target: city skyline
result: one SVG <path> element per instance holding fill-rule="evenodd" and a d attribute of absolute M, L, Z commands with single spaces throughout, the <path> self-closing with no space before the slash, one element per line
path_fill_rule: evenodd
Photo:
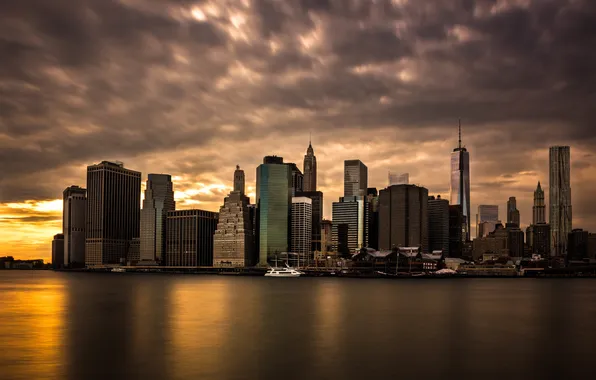
<path fill-rule="evenodd" d="M 428 188 L 430 193 L 449 199 L 449 154 L 457 142 L 457 118 L 461 118 L 471 162 L 471 211 L 481 204 L 502 204 L 510 196 L 516 196 L 522 228 L 532 222 L 533 191 L 540 180 L 549 205 L 548 150 L 551 145 L 571 145 L 571 183 L 573 206 L 573 227 L 596 231 L 596 207 L 590 196 L 596 189 L 594 111 L 590 105 L 588 91 L 594 54 L 584 30 L 569 25 L 586 25 L 586 15 L 596 14 L 591 2 L 544 4 L 500 1 L 498 8 L 479 1 L 467 9 L 440 2 L 429 11 L 419 2 L 400 2 L 406 9 L 380 12 L 381 4 L 343 10 L 323 1 L 301 8 L 291 1 L 285 11 L 206 1 L 194 8 L 179 2 L 112 3 L 97 1 L 81 4 L 47 3 L 52 12 L 7 1 L 0 6 L 0 23 L 15 26 L 1 31 L 11 57 L 0 65 L 0 91 L 12 94 L 0 99 L 4 112 L 0 132 L 0 254 L 24 258 L 49 258 L 52 236 L 62 231 L 62 191 L 69 185 L 85 186 L 85 167 L 104 160 L 122 160 L 128 168 L 142 172 L 143 191 L 148 173 L 171 173 L 178 207 L 217 211 L 232 188 L 229 172 L 238 164 L 246 170 L 247 195 L 255 203 L 255 170 L 263 156 L 274 153 L 302 167 L 309 129 L 313 131 L 312 142 L 317 158 L 317 189 L 324 193 L 324 217 L 331 217 L 331 206 L 343 193 L 343 160 L 357 158 L 368 165 L 368 186 L 383 189 L 389 168 L 410 173 L 410 183 Z M 87 5 L 108 25 L 119 25 L 117 33 L 89 22 Z M 404 26 L 399 36 L 390 27 L 399 22 Z M 21 18 L 29 27 L 10 22 Z M 543 53 L 560 51 L 557 59 Z M 547 41 L 537 37 L 549 33 Z"/>

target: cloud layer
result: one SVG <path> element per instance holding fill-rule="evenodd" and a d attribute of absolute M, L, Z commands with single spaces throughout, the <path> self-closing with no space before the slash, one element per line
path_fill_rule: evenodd
<path fill-rule="evenodd" d="M 266 154 L 276 154 L 301 165 L 311 131 L 319 165 L 319 184 L 325 195 L 325 215 L 331 216 L 330 202 L 341 196 L 343 159 L 359 158 L 369 166 L 370 186 L 385 187 L 388 170 L 410 172 L 411 181 L 428 187 L 431 193 L 447 195 L 449 188 L 449 155 L 457 140 L 457 119 L 462 118 L 465 143 L 472 155 L 472 209 L 479 204 L 499 204 L 502 218 L 508 196 L 517 196 L 523 225 L 531 221 L 532 192 L 538 180 L 548 186 L 548 145 L 572 145 L 574 226 L 596 230 L 596 205 L 589 196 L 596 190 L 594 155 L 596 142 L 596 2 L 589 0 L 467 0 L 437 1 L 413 0 L 339 1 L 335 0 L 237 1 L 145 0 L 27 1 L 7 0 L 0 2 L 0 222 L 0 253 L 48 256 L 50 234 L 60 232 L 59 211 L 35 206 L 59 198 L 65 186 L 85 183 L 85 166 L 106 159 L 118 159 L 137 171 L 171 173 L 176 179 L 178 206 L 217 209 L 229 188 L 236 163 L 246 170 L 248 184 L 254 186 L 255 168 Z M 16 253 L 6 242 L 38 242 Z M 41 236 L 30 234 L 35 225 Z"/>

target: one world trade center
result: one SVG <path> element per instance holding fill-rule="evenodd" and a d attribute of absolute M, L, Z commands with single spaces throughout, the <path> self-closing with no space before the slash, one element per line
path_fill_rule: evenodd
<path fill-rule="evenodd" d="M 461 135 L 461 120 L 459 126 L 459 136 L 458 147 L 454 149 L 451 155 L 451 167 L 450 190 L 450 204 L 455 205 L 461 205 L 462 212 L 464 217 L 464 222 L 462 228 L 462 240 L 470 241 L 470 228 L 471 224 L 470 211 L 470 168 L 469 153 L 466 148 L 462 146 Z"/>

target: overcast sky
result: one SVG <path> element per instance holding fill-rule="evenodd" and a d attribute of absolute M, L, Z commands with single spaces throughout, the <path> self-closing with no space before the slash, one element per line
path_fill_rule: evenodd
<path fill-rule="evenodd" d="M 201 208 L 216 211 L 231 188 L 235 164 L 245 168 L 248 190 L 254 201 L 255 169 L 265 155 L 276 154 L 301 166 L 311 132 L 317 158 L 319 189 L 324 192 L 326 217 L 343 189 L 343 160 L 359 158 L 369 167 L 369 185 L 381 189 L 387 185 L 387 171 L 409 172 L 411 182 L 428 187 L 430 194 L 449 195 L 449 155 L 457 143 L 457 122 L 462 119 L 463 141 L 470 152 L 473 214 L 479 204 L 498 204 L 504 220 L 506 199 L 516 195 L 523 227 L 530 223 L 533 191 L 540 180 L 548 195 L 548 146 L 571 145 L 573 226 L 596 231 L 596 203 L 591 199 L 596 190 L 596 0 L 369 0 L 202 1 L 184 0 L 2 0 L 0 4 L 0 254 L 49 259 L 52 235 L 61 232 L 61 191 L 74 183 L 85 187 L 86 166 L 106 159 L 123 161 L 128 168 L 143 171 L 143 181 L 150 172 L 173 174 L 178 208 Z"/>

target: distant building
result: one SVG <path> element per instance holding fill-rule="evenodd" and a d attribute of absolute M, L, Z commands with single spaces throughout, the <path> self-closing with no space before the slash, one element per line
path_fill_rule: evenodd
<path fill-rule="evenodd" d="M 596 234 L 594 233 L 589 233 L 588 237 L 588 241 L 587 245 L 588 249 L 588 257 L 591 259 L 596 259 Z"/>
<path fill-rule="evenodd" d="M 487 254 L 491 254 L 501 256 L 509 256 L 508 241 L 509 233 L 502 224 L 498 224 L 495 230 L 485 237 L 475 239 L 473 242 L 473 257 L 476 261 L 483 257 Z"/>
<path fill-rule="evenodd" d="M 507 224 L 516 224 L 519 228 L 520 224 L 520 214 L 517 208 L 516 202 L 516 198 L 514 197 L 510 197 L 507 203 Z"/>
<path fill-rule="evenodd" d="M 461 209 L 464 220 L 462 227 L 462 242 L 470 240 L 471 215 L 470 210 L 470 162 L 469 153 L 466 148 L 462 146 L 461 135 L 461 122 L 459 128 L 459 141 L 458 146 L 451 154 L 451 167 L 450 190 L 450 205 L 462 205 Z"/>
<path fill-rule="evenodd" d="M 332 232 L 333 250 L 337 251 L 343 254 L 351 253 L 365 246 L 365 202 L 363 197 L 359 196 L 353 196 L 349 197 L 341 197 L 339 202 L 332 203 L 332 222 L 333 220 Z"/>
<path fill-rule="evenodd" d="M 378 202 L 379 198 L 378 196 L 378 192 L 376 188 L 367 188 L 366 207 L 366 216 L 368 224 L 367 230 L 368 232 L 367 247 L 375 249 L 379 248 L 378 240 L 379 234 L 379 223 Z"/>
<path fill-rule="evenodd" d="M 526 233 L 526 241 L 532 252 L 532 253 L 541 255 L 542 257 L 546 257 L 550 256 L 550 240 L 551 236 L 549 224 L 542 223 L 540 224 L 532 225 L 527 228 Z"/>
<path fill-rule="evenodd" d="M 312 239 L 312 200 L 307 197 L 292 197 L 291 222 L 291 226 L 292 230 L 291 235 L 291 252 L 299 254 L 300 258 L 307 261 L 312 259 L 311 241 Z"/>
<path fill-rule="evenodd" d="M 321 220 L 321 248 L 322 253 L 326 254 L 328 252 L 332 251 L 332 241 L 333 243 L 332 236 L 333 222 L 329 220 Z"/>
<path fill-rule="evenodd" d="M 414 185 L 394 185 L 380 191 L 379 198 L 379 248 L 382 250 L 392 249 L 394 247 L 420 247 L 423 253 L 428 253 L 428 189 Z"/>
<path fill-rule="evenodd" d="M 316 157 L 310 141 L 307 149 L 307 153 L 304 157 L 303 167 L 304 175 L 304 192 L 313 192 L 317 191 L 317 164 Z"/>
<path fill-rule="evenodd" d="M 568 260 L 581 260 L 589 257 L 588 250 L 588 246 L 589 232 L 581 229 L 573 229 L 568 238 Z"/>
<path fill-rule="evenodd" d="M 67 188 L 63 191 L 63 218 L 64 252 L 63 265 L 67 267 L 84 267 L 85 263 L 85 239 L 87 204 L 87 194 L 86 189 L 74 185 Z"/>
<path fill-rule="evenodd" d="M 195 210 L 184 210 L 170 211 L 167 213 L 166 236 L 166 266 L 213 266 L 213 237 L 217 227 L 218 217 L 218 213 L 193 209 Z"/>
<path fill-rule="evenodd" d="M 263 160 L 263 164 L 280 164 L 278 165 L 284 164 L 283 161 L 283 157 L 281 157 L 273 155 L 274 156 L 265 156 Z"/>
<path fill-rule="evenodd" d="M 136 265 L 140 260 L 140 250 L 141 242 L 140 238 L 133 238 L 129 243 L 127 256 L 126 261 L 129 265 Z"/>
<path fill-rule="evenodd" d="M 476 237 L 483 237 L 487 236 L 490 232 L 494 231 L 495 227 L 499 222 L 498 205 L 478 205 L 478 212 L 476 218 L 477 230 Z"/>
<path fill-rule="evenodd" d="M 149 264 L 161 263 L 164 259 L 166 247 L 165 234 L 166 236 L 166 223 L 167 211 L 175 211 L 175 206 L 173 186 L 171 176 L 167 174 L 149 174 L 146 184 L 145 195 L 141 212 L 140 224 L 140 236 L 139 261 Z"/>
<path fill-rule="evenodd" d="M 368 183 L 368 171 L 367 166 L 363 164 L 360 160 L 346 160 L 344 163 L 344 197 L 349 197 L 358 196 L 365 197 L 367 193 Z"/>
<path fill-rule="evenodd" d="M 388 186 L 397 185 L 409 184 L 409 173 L 395 173 L 390 171 L 388 174 Z"/>
<path fill-rule="evenodd" d="M 532 223 L 533 225 L 540 224 L 546 224 L 546 214 L 545 197 L 544 192 L 539 181 L 537 187 L 534 193 L 533 214 L 533 218 Z"/>
<path fill-rule="evenodd" d="M 464 224 L 465 220 L 462 209 L 462 205 L 449 205 L 449 247 L 450 257 L 457 258 L 462 257 L 463 251 L 463 241 L 465 238 Z"/>
<path fill-rule="evenodd" d="M 217 227 L 214 236 L 214 254 L 213 265 L 220 267 L 230 266 L 237 267 L 245 267 L 255 265 L 258 260 L 255 249 L 255 245 L 253 221 L 254 215 L 251 215 L 251 211 L 249 198 L 244 195 L 244 171 L 237 166 L 234 176 L 234 190 L 224 199 L 224 203 L 220 208 Z"/>
<path fill-rule="evenodd" d="M 312 224 L 311 251 L 313 252 L 322 250 L 321 232 L 321 223 L 323 215 L 323 193 L 319 191 L 304 191 L 296 193 L 296 197 L 306 197 L 312 199 Z"/>
<path fill-rule="evenodd" d="M 103 161 L 101 163 L 87 167 L 87 197 L 85 265 L 117 264 L 123 263 L 126 259 L 129 244 L 132 239 L 140 235 L 140 213 L 141 173 L 124 168 L 123 163 Z"/>
<path fill-rule="evenodd" d="M 506 224 L 506 230 L 508 234 L 507 239 L 507 247 L 509 251 L 509 255 L 512 257 L 524 257 L 524 232 L 520 229 L 518 224 L 514 223 Z"/>
<path fill-rule="evenodd" d="M 439 196 L 435 197 L 431 195 L 428 200 L 428 217 L 429 229 L 428 233 L 429 237 L 429 252 L 440 251 L 446 256 L 449 257 L 449 200 L 443 199 Z"/>
<path fill-rule="evenodd" d="M 303 192 L 303 184 L 304 178 L 303 174 L 300 170 L 295 163 L 285 163 L 285 165 L 288 165 L 291 169 L 291 186 L 292 190 L 291 191 L 292 197 L 296 196 L 297 193 L 299 193 Z"/>
<path fill-rule="evenodd" d="M 52 265 L 53 269 L 59 269 L 64 267 L 64 234 L 55 234 L 52 243 Z"/>
<path fill-rule="evenodd" d="M 567 242 L 568 236 L 572 231 L 572 210 L 571 199 L 570 176 L 570 146 L 552 146 L 549 150 L 549 211 L 550 209 L 549 219 L 552 237 L 551 244 L 551 256 L 557 256 L 565 254 L 567 250 Z"/>
<path fill-rule="evenodd" d="M 288 251 L 290 239 L 290 220 L 292 189 L 292 174 L 291 167 L 283 164 L 283 158 L 279 157 L 269 158 L 265 156 L 264 163 L 257 168 L 256 179 L 256 201 L 258 209 L 259 251 L 259 265 L 267 265 L 269 258 Z"/>

